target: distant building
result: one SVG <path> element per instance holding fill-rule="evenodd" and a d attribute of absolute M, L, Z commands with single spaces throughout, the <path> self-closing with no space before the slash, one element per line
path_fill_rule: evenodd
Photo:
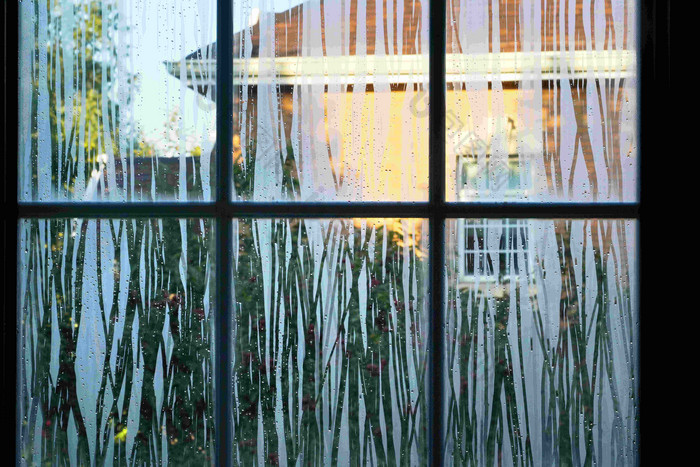
<path fill-rule="evenodd" d="M 605 36 L 585 31 L 581 13 L 575 15 L 575 27 L 558 23 L 559 13 L 551 5 L 544 8 L 537 28 L 525 20 L 521 0 L 502 3 L 498 16 L 500 34 L 492 34 L 494 17 L 475 15 L 460 11 L 458 1 L 448 7 L 447 51 L 447 168 L 450 200 L 473 201 L 577 199 L 604 200 L 629 200 L 635 189 L 634 121 L 624 117 L 635 111 L 626 96 L 634 95 L 635 55 L 627 8 L 620 14 L 618 2 L 605 2 Z M 326 21 L 326 17 L 340 14 L 330 6 L 309 8 L 307 2 L 280 13 L 250 12 L 248 26 L 234 35 L 234 157 L 238 163 L 265 158 L 266 175 L 275 180 L 276 165 L 290 147 L 296 162 L 294 175 L 300 179 L 300 199 L 369 200 L 426 200 L 428 183 L 428 130 L 427 105 L 428 53 L 427 12 L 420 1 L 407 0 L 397 7 L 368 0 L 364 11 Z M 464 279 L 515 277 L 522 268 L 531 266 L 528 252 L 528 222 L 505 220 L 499 252 L 501 262 L 483 253 L 485 224 L 480 221 L 463 221 L 460 228 L 461 270 Z M 215 100 L 216 48 L 214 44 L 189 55 L 184 62 L 167 63 L 170 74 L 187 80 L 188 86 Z M 589 82 L 596 82 L 595 92 L 588 88 Z"/>

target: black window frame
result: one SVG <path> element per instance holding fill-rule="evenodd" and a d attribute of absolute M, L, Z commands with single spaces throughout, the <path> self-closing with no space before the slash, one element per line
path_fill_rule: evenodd
<path fill-rule="evenodd" d="M 233 41 L 221 39 L 233 36 L 233 0 L 217 0 L 217 125 L 215 202 L 196 202 L 108 203 L 93 202 L 47 203 L 18 201 L 18 83 L 18 0 L 7 0 L 0 9 L 2 35 L 2 82 L 3 140 L 5 144 L 3 200 L 4 207 L 2 247 L 4 255 L 3 312 L 1 326 L 4 355 L 2 361 L 2 414 L 14 414 L 14 423 L 5 424 L 9 432 L 2 440 L 6 457 L 12 453 L 19 464 L 18 420 L 16 410 L 18 341 L 17 304 L 18 224 L 24 218 L 183 218 L 194 217 L 215 219 L 217 226 L 216 293 L 219 298 L 215 322 L 215 465 L 231 465 L 232 433 L 230 388 L 232 379 L 230 343 L 233 300 L 231 292 L 232 218 L 290 218 L 401 217 L 426 218 L 429 222 L 429 286 L 431 305 L 429 312 L 429 360 L 428 457 L 431 465 L 444 465 L 444 436 L 441 419 L 444 409 L 442 375 L 444 371 L 444 339 L 434 337 L 443 332 L 445 242 L 435 240 L 445 238 L 445 220 L 457 218 L 615 218 L 632 219 L 638 221 L 637 255 L 645 238 L 641 207 L 647 195 L 639 189 L 646 178 L 644 161 L 652 156 L 652 144 L 659 127 L 650 109 L 664 106 L 664 91 L 670 89 L 670 2 L 661 0 L 638 0 L 638 162 L 637 200 L 633 202 L 574 203 L 540 203 L 509 201 L 496 203 L 446 201 L 445 144 L 446 78 L 445 74 L 446 26 L 446 0 L 431 0 L 429 8 L 430 43 L 429 48 L 429 200 L 425 202 L 347 202 L 340 203 L 292 202 L 263 203 L 232 200 L 232 157 L 220 157 L 224 154 L 232 155 L 233 119 Z M 645 368 L 646 322 L 643 298 L 644 284 L 640 259 L 638 265 L 640 360 Z M 640 457 L 642 424 L 638 420 Z"/>

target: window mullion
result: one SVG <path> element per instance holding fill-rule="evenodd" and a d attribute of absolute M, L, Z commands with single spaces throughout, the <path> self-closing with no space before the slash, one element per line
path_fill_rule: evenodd
<path fill-rule="evenodd" d="M 446 0 L 430 0 L 429 28 L 430 36 L 429 59 L 430 63 L 429 78 L 429 174 L 430 225 L 429 244 L 431 310 L 428 317 L 430 330 L 428 359 L 429 369 L 429 388 L 426 400 L 428 407 L 428 453 L 431 465 L 441 467 L 444 463 L 443 423 L 444 407 L 443 399 L 444 393 L 444 328 L 443 324 L 445 283 L 444 271 L 445 261 L 444 241 L 445 233 L 445 128 L 446 100 Z"/>
<path fill-rule="evenodd" d="M 233 15 L 232 0 L 217 0 L 216 83 L 217 118 L 216 123 L 216 175 L 215 179 L 216 233 L 215 283 L 216 296 L 214 364 L 215 374 L 214 381 L 215 465 L 224 466 L 232 465 L 232 443 L 233 439 L 232 424 L 232 369 L 231 365 L 232 321 L 232 311 L 233 307 L 231 266 L 232 262 L 232 227 L 227 208 L 232 198 L 231 185 L 233 121 Z"/>

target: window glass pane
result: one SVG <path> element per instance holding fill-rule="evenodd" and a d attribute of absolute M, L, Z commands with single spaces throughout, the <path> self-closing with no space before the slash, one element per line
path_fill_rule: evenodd
<path fill-rule="evenodd" d="M 424 465 L 427 461 L 426 355 L 427 329 L 427 221 L 406 219 L 267 220 L 235 220 L 237 244 L 235 251 L 235 309 L 233 367 L 234 377 L 234 457 L 239 465 L 272 464 L 293 465 Z"/>
<path fill-rule="evenodd" d="M 19 199 L 24 200 L 59 201 L 94 201 L 210 200 L 212 188 L 212 154 L 215 136 L 214 88 L 209 83 L 216 64 L 205 46 L 215 40 L 216 18 L 215 0 L 27 0 L 20 2 L 19 99 Z M 199 49 L 201 53 L 182 60 L 188 53 Z"/>
<path fill-rule="evenodd" d="M 406 201 L 427 200 L 428 168 L 428 114 L 427 110 L 428 40 L 428 2 L 417 0 L 395 2 L 295 0 L 268 2 L 253 0 L 234 4 L 234 174 L 235 196 L 239 199 L 264 200 L 343 201 Z"/>
<path fill-rule="evenodd" d="M 497 201 L 506 199 L 536 201 L 635 201 L 637 187 L 637 143 L 636 2 L 629 0 L 578 2 L 567 0 L 532 1 L 522 0 L 450 0 L 447 4 L 447 82 L 446 147 L 447 199 L 451 201 Z"/>
<path fill-rule="evenodd" d="M 163 464 L 194 465 L 210 464 L 213 457 L 213 293 L 212 222 L 207 220 L 59 220 L 25 220 L 20 222 L 19 307 L 18 403 L 20 455 L 23 463 L 34 465 L 56 464 L 85 465 L 159 465 Z"/>
<path fill-rule="evenodd" d="M 445 431 L 448 463 L 455 465 L 493 465 L 497 462 L 515 465 L 637 465 L 639 346 L 636 247 L 636 222 L 628 220 L 496 220 L 458 219 L 446 222 L 447 251 L 446 352 Z M 463 241 L 480 236 L 480 243 Z"/>

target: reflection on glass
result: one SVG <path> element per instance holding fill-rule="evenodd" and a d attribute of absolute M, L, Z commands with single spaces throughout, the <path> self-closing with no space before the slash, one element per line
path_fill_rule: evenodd
<path fill-rule="evenodd" d="M 423 465 L 426 461 L 426 307 L 427 223 L 422 220 L 307 220 L 235 220 L 238 242 L 235 258 L 234 395 L 234 460 L 237 465 L 402 465 Z"/>
<path fill-rule="evenodd" d="M 419 0 L 393 2 L 366 0 L 344 2 L 315 0 L 283 2 L 267 2 L 252 0 L 242 4 L 234 15 L 234 185 L 238 199 L 328 201 L 414 201 L 427 199 L 428 165 L 427 142 L 428 2 Z"/>
<path fill-rule="evenodd" d="M 447 198 L 452 201 L 490 201 L 508 199 L 539 201 L 634 201 L 636 197 L 637 163 L 636 136 L 636 2 L 629 0 L 610 0 L 586 3 L 558 0 L 545 2 L 518 0 L 449 0 L 447 6 L 447 115 L 446 168 L 448 176 Z"/>
<path fill-rule="evenodd" d="M 455 465 L 637 465 L 638 376 L 638 305 L 636 299 L 635 222 L 622 220 L 472 220 L 460 219 L 447 222 L 447 268 L 448 294 L 446 304 L 446 415 L 443 421 L 447 439 L 447 459 Z"/>
<path fill-rule="evenodd" d="M 213 449 L 212 326 L 211 255 L 212 223 L 204 220 L 25 220 L 20 223 L 19 312 L 20 333 L 18 410 L 20 419 L 19 440 L 21 463 L 31 465 L 59 464 L 72 465 L 200 465 L 211 462 Z"/>
<path fill-rule="evenodd" d="M 191 60 L 199 65 L 196 74 L 187 74 L 181 59 L 190 52 L 213 42 L 216 23 L 215 0 L 28 0 L 20 2 L 19 90 L 19 197 L 23 200 L 59 201 L 97 201 L 210 200 L 212 187 L 211 167 L 215 133 L 214 89 L 201 85 L 212 75 L 215 65 L 207 49 Z M 199 94 L 188 87 L 198 87 Z"/>

